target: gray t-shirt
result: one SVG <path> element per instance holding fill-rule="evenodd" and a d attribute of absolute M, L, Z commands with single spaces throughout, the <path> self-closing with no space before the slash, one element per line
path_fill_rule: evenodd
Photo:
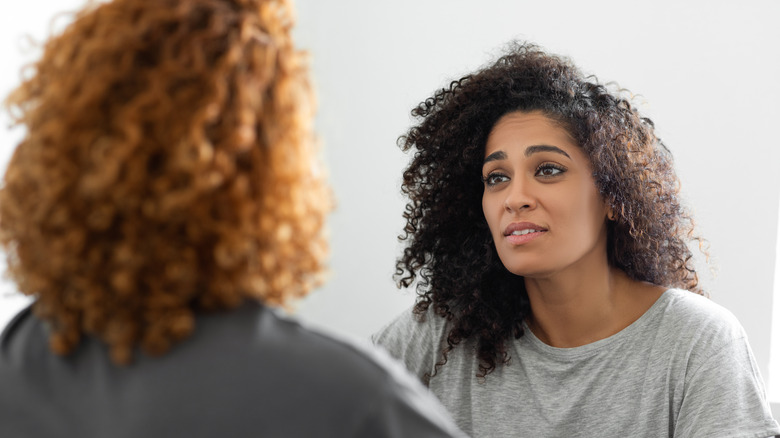
<path fill-rule="evenodd" d="M 429 388 L 450 411 L 461 429 L 474 437 L 675 437 L 764 437 L 780 435 L 780 426 L 772 418 L 761 379 L 744 331 L 733 315 L 708 299 L 686 291 L 672 289 L 665 292 L 643 316 L 622 331 L 608 338 L 576 348 L 556 348 L 543 343 L 528 330 L 521 339 L 509 341 L 510 365 L 500 366 L 484 379 L 475 378 L 478 368 L 473 341 L 464 341 L 448 354 L 448 361 L 430 381 Z M 449 330 L 447 322 L 429 310 L 424 322 L 418 322 L 411 311 L 407 311 L 371 338 L 406 364 L 408 369 L 422 379 L 426 373 L 432 374 Z"/>
<path fill-rule="evenodd" d="M 195 334 L 161 357 L 152 358 L 139 354 L 134 363 L 123 368 L 110 364 L 104 344 L 88 338 L 68 357 L 57 357 L 48 350 L 46 325 L 25 310 L 10 323 L 0 338 L 0 438 L 46 437 L 111 438 L 233 437 L 439 437 L 462 436 L 439 403 L 412 377 L 385 353 L 308 329 L 258 304 L 247 304 L 234 311 L 197 316 Z"/>

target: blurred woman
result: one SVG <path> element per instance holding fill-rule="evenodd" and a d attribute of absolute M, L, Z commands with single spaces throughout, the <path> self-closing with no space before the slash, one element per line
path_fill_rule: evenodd
<path fill-rule="evenodd" d="M 14 152 L 0 191 L 0 240 L 7 254 L 9 271 L 20 291 L 36 300 L 10 323 L 0 339 L 0 430 L 7 437 L 394 436 L 458 436 L 440 406 L 416 383 L 369 350 L 310 331 L 269 309 L 305 295 L 321 281 L 327 247 L 321 228 L 332 201 L 318 161 L 311 125 L 314 107 L 306 60 L 291 42 L 292 6 L 287 0 L 117 0 L 107 3 L 90 3 L 63 33 L 50 39 L 33 72 L 6 100 L 10 111 L 27 132 Z"/>

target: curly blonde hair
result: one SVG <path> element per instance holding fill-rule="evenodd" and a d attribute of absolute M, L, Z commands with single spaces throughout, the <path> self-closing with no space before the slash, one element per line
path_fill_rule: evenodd
<path fill-rule="evenodd" d="M 15 122 L 26 127 L 26 135 L 17 146 L 0 188 L 0 241 L 7 253 L 9 273 L 22 293 L 35 297 L 34 312 L 51 326 L 50 346 L 57 354 L 69 354 L 85 335 L 96 336 L 108 345 L 113 362 L 128 364 L 137 345 L 150 355 L 162 354 L 193 331 L 195 310 L 232 309 L 247 298 L 278 306 L 304 295 L 321 282 L 327 248 L 322 226 L 333 202 L 321 169 L 312 124 L 314 104 L 305 54 L 296 49 L 290 36 L 294 18 L 290 0 L 115 0 L 109 3 L 88 5 L 65 31 L 48 41 L 32 75 L 10 94 L 5 103 Z"/>

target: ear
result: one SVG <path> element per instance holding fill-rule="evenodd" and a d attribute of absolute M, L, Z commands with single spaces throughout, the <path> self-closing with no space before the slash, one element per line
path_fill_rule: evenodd
<path fill-rule="evenodd" d="M 616 219 L 616 215 L 614 209 L 610 206 L 608 205 L 604 208 L 606 208 L 606 215 L 608 220 L 611 221 L 615 221 Z"/>

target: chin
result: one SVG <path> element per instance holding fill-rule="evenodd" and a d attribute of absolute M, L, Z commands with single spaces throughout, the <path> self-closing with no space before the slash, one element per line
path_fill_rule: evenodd
<path fill-rule="evenodd" d="M 515 275 L 524 277 L 529 278 L 543 278 L 549 276 L 552 270 L 539 266 L 519 265 L 510 265 L 504 264 L 505 269 L 511 273 Z"/>
<path fill-rule="evenodd" d="M 550 277 L 551 274 L 547 272 L 539 272 L 535 271 L 531 272 L 519 271 L 508 271 L 511 273 L 518 276 L 529 279 L 540 279 Z"/>
<path fill-rule="evenodd" d="M 561 271 L 566 265 L 565 261 L 555 257 L 524 254 L 518 257 L 519 254 L 509 254 L 509 257 L 502 258 L 499 253 L 499 259 L 506 270 L 515 275 L 527 278 L 548 278 L 556 273 Z"/>

